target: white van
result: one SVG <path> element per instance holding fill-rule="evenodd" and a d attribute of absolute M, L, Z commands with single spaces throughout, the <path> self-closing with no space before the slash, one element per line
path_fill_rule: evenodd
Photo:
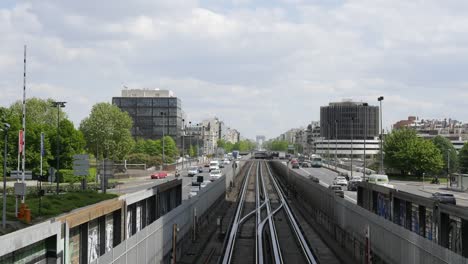
<path fill-rule="evenodd" d="M 367 182 L 379 185 L 385 186 L 389 188 L 394 188 L 394 186 L 390 184 L 389 183 L 389 179 L 387 175 L 381 174 L 372 174 L 368 176 L 367 175 L 366 180 Z"/>
<path fill-rule="evenodd" d="M 219 170 L 219 161 L 215 160 L 213 161 L 211 161 L 209 165 L 209 172 L 211 172 L 213 170 Z"/>

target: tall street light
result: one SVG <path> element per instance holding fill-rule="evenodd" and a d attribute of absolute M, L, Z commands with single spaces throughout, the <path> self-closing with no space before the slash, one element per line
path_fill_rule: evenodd
<path fill-rule="evenodd" d="M 56 101 L 52 102 L 52 107 L 56 107 L 57 109 L 57 138 L 56 142 L 57 146 L 57 155 L 56 160 L 57 158 L 56 171 L 56 190 L 57 196 L 59 193 L 60 173 L 59 168 L 60 170 L 60 131 L 59 127 L 60 123 L 60 108 L 64 108 L 66 103 L 67 102 L 63 102 Z"/>
<path fill-rule="evenodd" d="M 335 171 L 337 168 L 337 161 L 338 163 L 337 154 L 337 145 L 338 141 L 337 143 L 338 137 L 337 138 L 338 130 L 338 120 L 335 120 Z"/>
<path fill-rule="evenodd" d="M 164 112 L 160 112 L 161 116 L 163 116 L 163 120 L 162 139 L 162 168 L 164 171 L 165 159 L 165 139 L 164 141 L 165 133 L 165 124 L 166 118 L 165 120 L 166 113 Z"/>
<path fill-rule="evenodd" d="M 5 230 L 6 226 L 6 181 L 7 161 L 8 141 L 8 132 L 11 124 L 5 123 L 4 122 L 4 126 L 3 130 L 5 134 L 4 149 L 4 154 L 3 173 L 3 207 L 2 222 L 2 226 Z"/>
<path fill-rule="evenodd" d="M 366 149 L 367 131 L 367 119 L 368 103 L 363 103 L 364 109 L 364 159 L 363 163 L 364 173 L 364 179 L 365 179 L 367 174 L 366 171 Z"/>
<path fill-rule="evenodd" d="M 184 167 L 185 151 L 185 119 L 182 119 L 182 170 Z"/>
<path fill-rule="evenodd" d="M 354 121 L 354 117 L 351 117 L 351 180 L 353 177 L 353 139 L 354 135 L 353 137 Z"/>
<path fill-rule="evenodd" d="M 382 109 L 382 101 L 385 99 L 383 98 L 385 97 L 381 96 L 377 98 L 380 103 L 380 154 L 381 158 L 380 169 L 380 173 L 382 174 L 386 173 L 384 171 L 384 165 L 383 143 L 383 127 L 382 114 L 383 110 Z"/>

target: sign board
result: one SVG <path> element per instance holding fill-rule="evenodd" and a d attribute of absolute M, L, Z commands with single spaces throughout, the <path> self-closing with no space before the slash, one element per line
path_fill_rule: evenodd
<path fill-rule="evenodd" d="M 104 162 L 99 165 L 100 175 L 104 176 L 106 179 L 109 178 L 113 178 L 114 176 L 114 162 L 109 160 L 105 160 Z"/>
<path fill-rule="evenodd" d="M 10 176 L 10 178 L 15 179 L 22 179 L 22 171 L 11 171 Z M 32 171 L 25 171 L 25 180 L 32 180 Z"/>
<path fill-rule="evenodd" d="M 73 158 L 74 159 L 73 164 L 74 175 L 77 176 L 88 176 L 89 174 L 89 167 L 90 169 L 89 160 L 89 155 L 74 155 Z"/>
<path fill-rule="evenodd" d="M 288 149 L 290 150 L 294 150 L 295 149 L 294 145 L 288 145 Z"/>
<path fill-rule="evenodd" d="M 25 196 L 26 194 L 26 184 L 24 183 L 16 182 L 18 183 L 14 183 L 15 195 L 20 196 Z"/>

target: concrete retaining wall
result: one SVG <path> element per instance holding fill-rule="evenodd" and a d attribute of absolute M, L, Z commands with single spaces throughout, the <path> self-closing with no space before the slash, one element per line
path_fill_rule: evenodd
<path fill-rule="evenodd" d="M 290 170 L 291 184 L 296 193 L 296 200 L 312 217 L 314 222 L 321 226 L 328 234 L 340 244 L 342 249 L 346 251 L 354 257 L 356 261 L 364 263 L 364 250 L 366 229 L 370 228 L 370 240 L 373 259 L 373 263 L 461 263 L 468 264 L 467 259 L 449 250 L 379 216 L 362 208 L 357 205 L 335 195 L 325 187 L 311 181 Z M 273 162 L 272 165 L 276 173 L 282 181 L 286 181 L 287 168 L 281 164 Z"/>
<path fill-rule="evenodd" d="M 167 260 L 172 248 L 173 225 L 176 224 L 179 230 L 177 234 L 177 240 L 179 244 L 186 236 L 190 236 L 194 215 L 201 216 L 221 197 L 225 195 L 226 189 L 226 177 L 223 177 L 203 188 L 196 196 L 184 201 L 181 205 L 174 209 L 117 246 L 112 250 L 99 258 L 97 263 L 162 263 Z"/>

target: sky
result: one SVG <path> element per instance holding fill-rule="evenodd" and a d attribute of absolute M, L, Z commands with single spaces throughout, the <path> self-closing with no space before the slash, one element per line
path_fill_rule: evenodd
<path fill-rule="evenodd" d="M 451 118 L 467 122 L 468 90 L 468 1 L 462 0 L 349 0 L 199 0 L 133 0 L 85 0 L 79 1 L 61 0 L 21 1 L 1 0 L 0 8 L 0 106 L 7 106 L 22 98 L 23 46 L 27 44 L 27 97 L 31 96 L 67 101 L 66 111 L 76 127 L 88 114 L 96 102 L 111 102 L 112 96 L 119 96 L 124 85 L 130 88 L 156 88 L 172 90 L 180 99 L 188 120 L 198 121 L 216 116 L 249 139 L 262 134 L 268 138 L 275 137 L 291 128 L 304 127 L 311 121 L 320 119 L 320 107 L 332 102 L 350 99 L 377 105 L 377 97 L 384 96 L 383 109 L 384 128 L 388 128 L 397 121 L 413 115 L 423 118 Z"/>

